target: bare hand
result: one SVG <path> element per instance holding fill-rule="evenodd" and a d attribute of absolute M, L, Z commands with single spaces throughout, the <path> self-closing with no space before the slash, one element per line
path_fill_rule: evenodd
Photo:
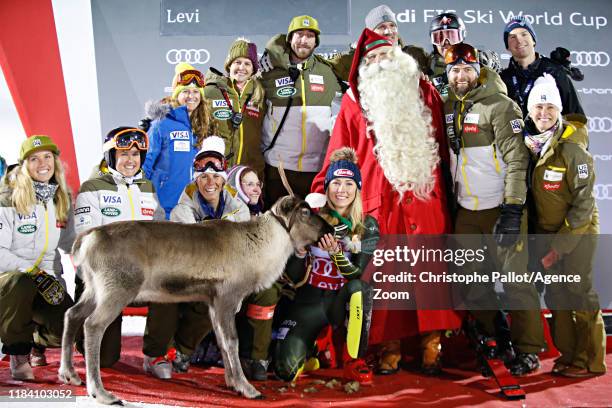
<path fill-rule="evenodd" d="M 327 233 L 320 240 L 318 244 L 319 248 L 330 253 L 337 253 L 340 249 L 337 241 L 332 234 Z"/>

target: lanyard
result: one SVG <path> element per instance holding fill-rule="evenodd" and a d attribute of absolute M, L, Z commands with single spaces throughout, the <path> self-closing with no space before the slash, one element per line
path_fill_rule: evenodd
<path fill-rule="evenodd" d="M 226 91 L 223 89 L 219 88 L 227 104 L 229 109 L 234 113 L 235 113 L 233 106 L 228 96 Z M 249 94 L 241 110 L 240 109 L 240 113 L 244 113 L 245 110 L 253 94 L 252 92 L 251 94 Z"/>
<path fill-rule="evenodd" d="M 525 99 L 528 95 L 534 83 L 533 79 L 529 79 L 523 91 L 521 91 L 516 75 L 513 75 L 512 78 L 513 85 L 515 89 L 516 94 L 520 104 L 522 108 L 525 102 Z"/>

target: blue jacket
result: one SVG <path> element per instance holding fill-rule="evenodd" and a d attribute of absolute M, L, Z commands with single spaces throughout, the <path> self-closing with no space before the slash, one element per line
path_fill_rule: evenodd
<path fill-rule="evenodd" d="M 180 196 L 186 185 L 192 181 L 192 164 L 197 151 L 196 138 L 193 134 L 189 117 L 186 106 L 182 106 L 169 111 L 163 119 L 154 121 L 148 132 L 150 144 L 143 167 L 147 178 L 151 180 L 157 192 L 160 203 L 165 210 L 167 219 L 178 201 Z"/>

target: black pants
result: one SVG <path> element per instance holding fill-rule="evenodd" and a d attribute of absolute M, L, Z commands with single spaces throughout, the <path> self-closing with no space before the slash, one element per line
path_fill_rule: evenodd
<path fill-rule="evenodd" d="M 278 377 L 286 381 L 293 380 L 306 360 L 313 351 L 316 339 L 322 329 L 329 324 L 336 326 L 343 324 L 347 316 L 348 305 L 353 294 L 361 291 L 362 299 L 363 323 L 361 329 L 359 344 L 359 357 L 363 357 L 367 348 L 367 341 L 369 333 L 372 304 L 372 293 L 371 288 L 366 282 L 356 279 L 346 283 L 340 290 L 336 291 L 325 290 L 307 286 L 297 292 L 295 301 L 288 306 L 287 314 L 280 327 L 275 354 L 275 371 Z"/>

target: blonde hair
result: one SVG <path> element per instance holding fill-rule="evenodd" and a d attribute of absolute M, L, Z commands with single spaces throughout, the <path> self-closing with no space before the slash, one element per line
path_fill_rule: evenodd
<path fill-rule="evenodd" d="M 196 145 L 198 149 L 200 148 L 203 140 L 208 136 L 216 134 L 217 128 L 216 121 L 211 119 L 212 116 L 210 104 L 208 99 L 202 96 L 199 104 L 190 116 L 190 120 L 192 132 L 196 138 Z M 177 99 L 171 99 L 171 103 L 174 108 L 181 106 Z"/>
<path fill-rule="evenodd" d="M 357 234 L 361 235 L 365 229 L 363 222 L 364 217 L 363 212 L 361 192 L 358 188 L 355 193 L 355 197 L 353 201 L 349 206 L 347 211 L 348 215 L 348 219 L 353 223 L 351 232 Z M 333 222 L 333 216 L 326 211 L 322 211 L 321 216 L 329 223 L 333 225 L 337 224 L 337 220 Z M 329 188 L 326 192 L 327 201 L 326 208 L 336 210 L 329 196 Z"/>
<path fill-rule="evenodd" d="M 32 179 L 27 168 L 27 157 L 15 171 L 15 178 L 9 181 L 9 185 L 13 190 L 12 197 L 12 203 L 15 207 L 18 213 L 25 216 L 31 214 L 37 202 Z M 58 156 L 54 154 L 54 174 L 52 178 L 58 185 L 57 190 L 53 199 L 55 207 L 56 219 L 61 222 L 66 222 L 68 219 L 68 214 L 70 207 L 70 200 L 69 191 L 66 182 L 64 169 L 63 165 Z"/>

